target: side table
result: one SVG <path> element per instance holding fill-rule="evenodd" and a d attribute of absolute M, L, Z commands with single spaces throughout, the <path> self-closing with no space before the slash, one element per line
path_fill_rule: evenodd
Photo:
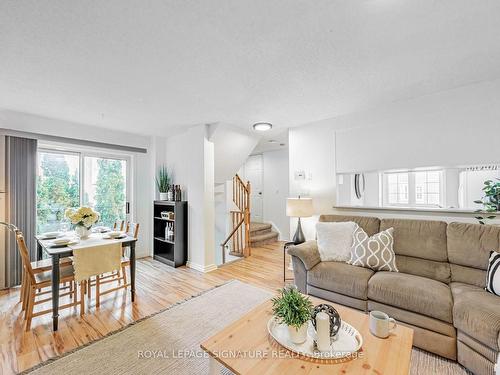
<path fill-rule="evenodd" d="M 288 281 L 295 280 L 292 278 L 286 278 L 286 271 L 287 267 L 286 262 L 286 256 L 288 248 L 294 245 L 294 242 L 286 242 L 283 247 L 283 281 L 285 284 L 287 280 Z"/>

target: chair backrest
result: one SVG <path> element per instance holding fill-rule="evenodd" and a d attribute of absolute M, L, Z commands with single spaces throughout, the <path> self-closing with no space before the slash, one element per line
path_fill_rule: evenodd
<path fill-rule="evenodd" d="M 35 284 L 35 279 L 33 270 L 31 266 L 31 263 L 27 246 L 26 245 L 22 232 L 18 231 L 16 233 L 16 239 L 24 268 L 27 274 L 30 279 L 31 283 Z"/>
<path fill-rule="evenodd" d="M 135 238 L 136 239 L 138 238 L 139 228 L 139 223 L 137 223 L 127 222 L 126 231 L 127 234 Z"/>
<path fill-rule="evenodd" d="M 125 222 L 124 220 L 119 220 L 115 221 L 113 226 L 113 230 L 117 230 L 122 231 L 124 230 L 124 226 Z"/>

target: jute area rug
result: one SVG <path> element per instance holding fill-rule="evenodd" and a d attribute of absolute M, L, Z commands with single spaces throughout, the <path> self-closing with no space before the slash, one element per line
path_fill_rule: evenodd
<path fill-rule="evenodd" d="M 208 359 L 198 345 L 202 342 L 245 313 L 271 297 L 271 292 L 237 281 L 231 281 L 180 303 L 87 346 L 82 347 L 71 353 L 42 364 L 32 370 L 32 374 L 62 375 L 75 374 L 95 375 L 120 374 L 173 374 L 177 375 L 190 374 L 208 374 Z M 457 364 L 419 350 L 414 349 L 412 355 L 411 375 L 439 374 L 454 375 L 463 375 L 467 372 Z M 223 374 L 230 374 L 228 370 L 223 370 Z"/>

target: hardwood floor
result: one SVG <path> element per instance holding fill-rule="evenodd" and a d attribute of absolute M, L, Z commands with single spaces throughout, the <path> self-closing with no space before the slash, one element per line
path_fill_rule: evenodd
<path fill-rule="evenodd" d="M 174 269 L 149 258 L 138 260 L 136 279 L 136 302 L 132 305 L 129 294 L 125 290 L 108 294 L 102 299 L 100 308 L 95 308 L 95 302 L 91 301 L 85 315 L 80 318 L 78 308 L 71 308 L 60 312 L 59 331 L 54 334 L 51 329 L 51 314 L 33 319 L 31 332 L 24 332 L 24 321 L 20 313 L 21 307 L 19 303 L 19 287 L 0 292 L 0 374 L 12 374 L 32 367 L 42 362 L 100 338 L 133 322 L 206 290 L 232 279 L 237 279 L 260 287 L 274 290 L 283 287 L 283 245 L 279 243 L 252 249 L 252 255 L 245 259 L 225 265 L 207 275 L 185 267 Z M 287 277 L 293 277 L 292 271 L 287 271 Z"/>

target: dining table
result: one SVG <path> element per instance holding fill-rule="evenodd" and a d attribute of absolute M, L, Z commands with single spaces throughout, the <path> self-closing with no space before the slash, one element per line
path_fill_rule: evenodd
<path fill-rule="evenodd" d="M 59 305 L 60 285 L 60 262 L 61 258 L 69 257 L 73 255 L 73 250 L 71 245 L 59 246 L 55 246 L 51 239 L 46 239 L 42 234 L 35 236 L 37 244 L 37 260 L 42 260 L 44 252 L 51 260 L 52 268 L 51 278 L 52 300 L 52 314 L 53 332 L 58 330 Z M 130 251 L 129 255 L 130 263 L 130 288 L 132 302 L 135 302 L 135 283 L 136 263 L 135 246 L 137 239 L 127 234 L 126 237 L 111 239 L 104 233 L 93 233 L 86 239 L 80 239 L 78 243 L 78 248 L 92 247 L 109 244 L 110 241 L 116 241 L 121 243 L 122 247 L 129 247 Z"/>

